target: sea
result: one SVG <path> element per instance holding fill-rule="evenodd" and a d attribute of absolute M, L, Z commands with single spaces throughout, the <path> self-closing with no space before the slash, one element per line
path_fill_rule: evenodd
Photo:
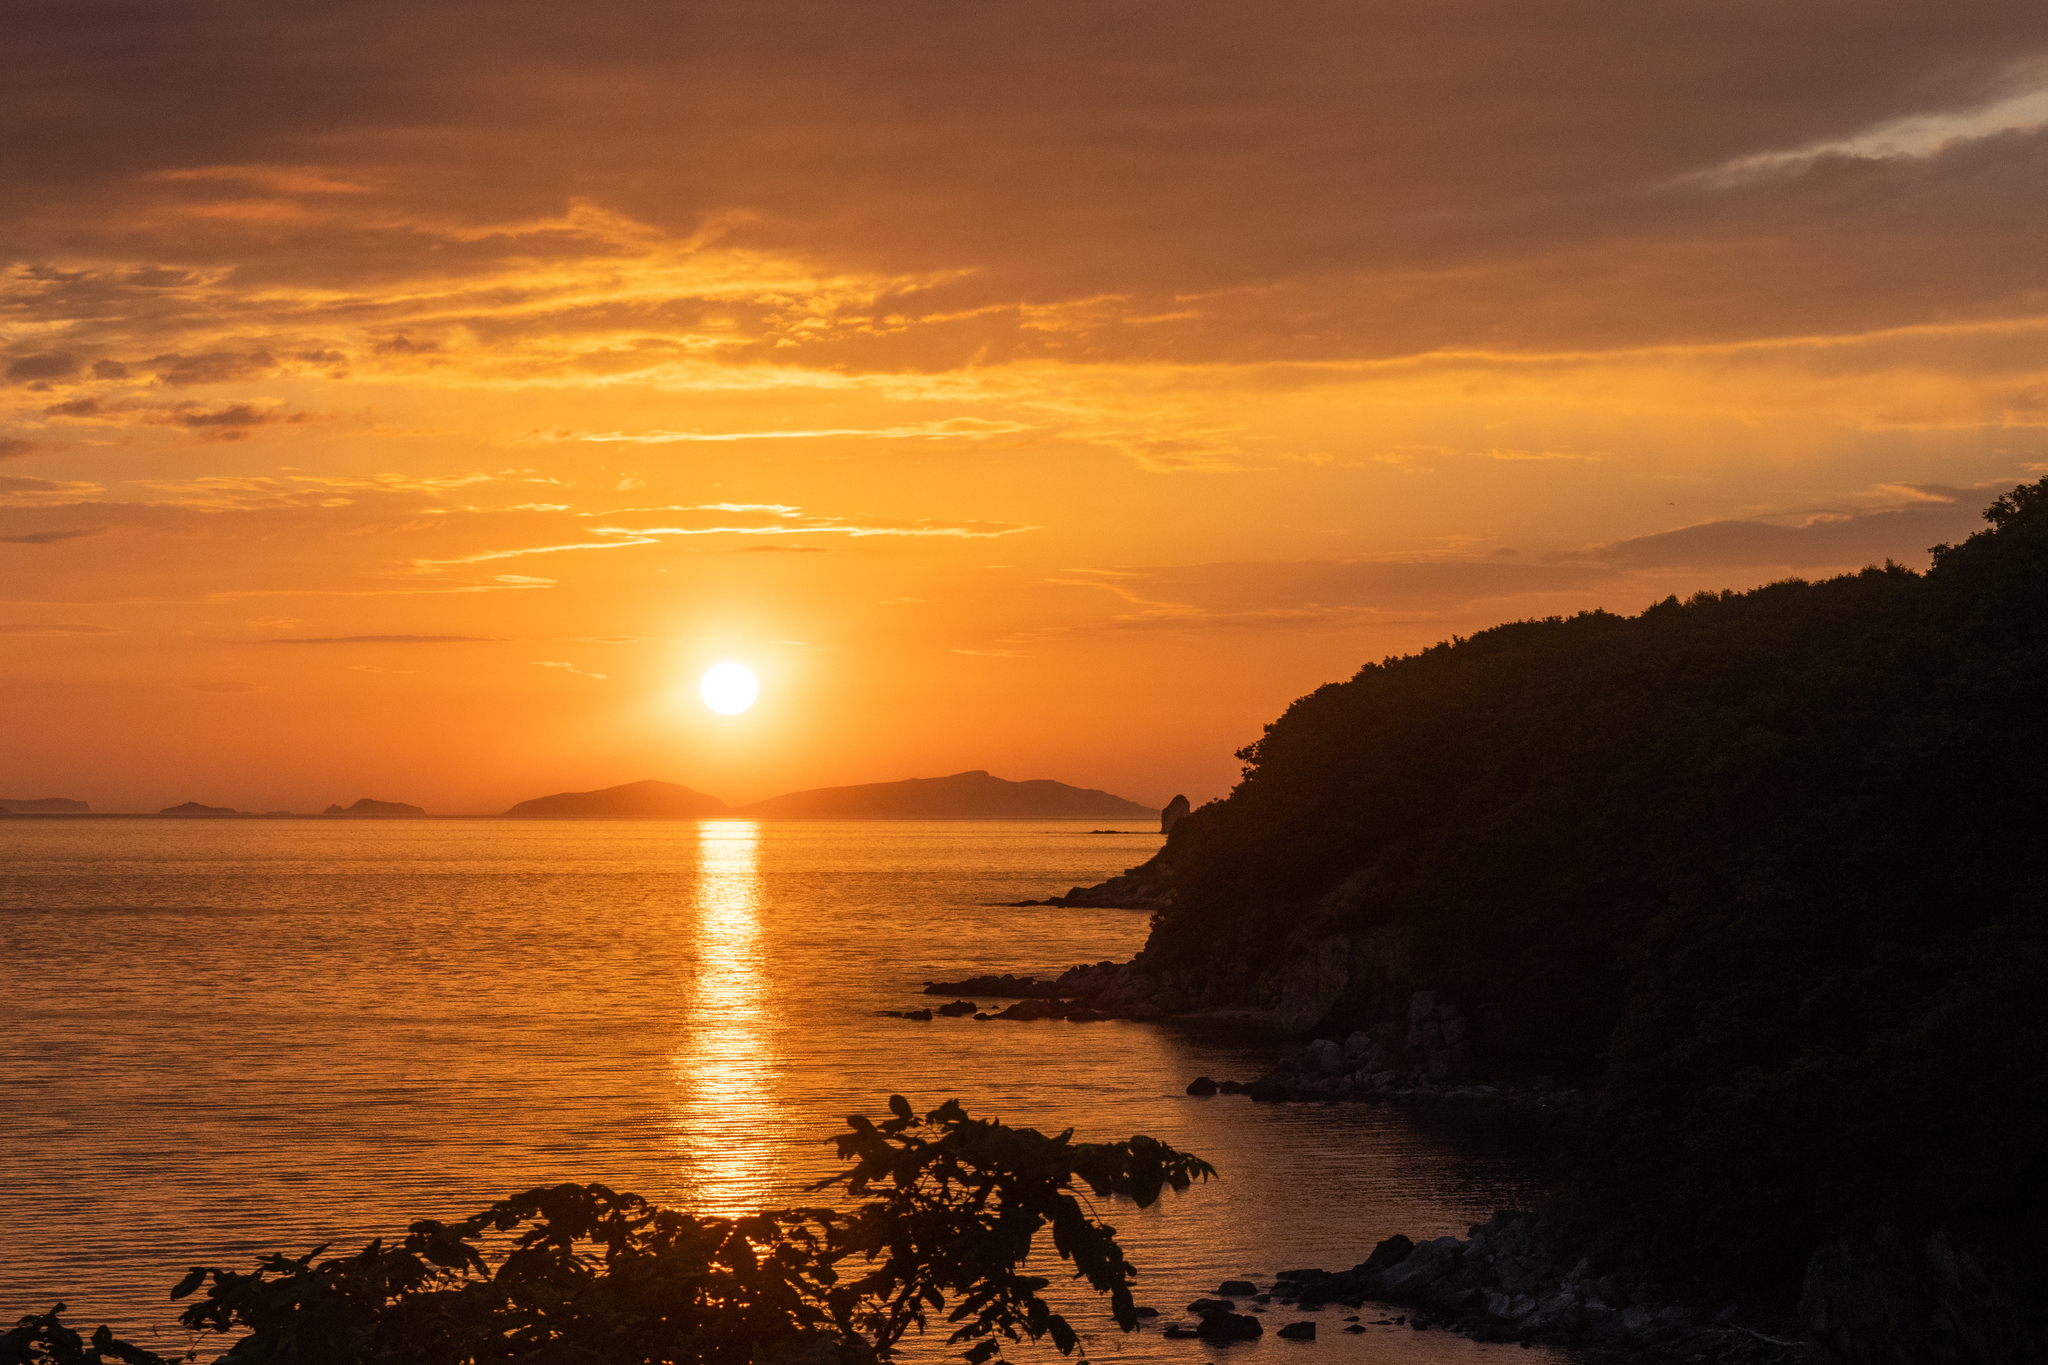
<path fill-rule="evenodd" d="M 1098 881 L 1148 858 L 1161 840 L 1150 827 L 1089 821 L 166 820 L 20 818 L 0 821 L 0 1320 L 66 1303 L 73 1326 L 103 1323 L 161 1353 L 219 1350 L 177 1327 L 168 1289 L 190 1265 L 248 1268 L 262 1253 L 349 1252 L 420 1217 L 455 1218 L 535 1184 L 597 1181 L 676 1207 L 725 1213 L 811 1201 L 802 1188 L 839 1168 L 828 1140 L 855 1113 L 882 1118 L 893 1093 L 923 1110 L 957 1098 L 975 1115 L 1096 1140 L 1146 1133 L 1211 1161 L 1221 1176 L 1142 1210 L 1121 1199 L 1098 1205 L 1141 1272 L 1137 1300 L 1162 1310 L 1154 1325 L 1126 1336 L 1091 1295 L 1069 1286 L 1060 1295 L 1090 1360 L 1211 1365 L 1309 1356 L 1329 1362 L 1564 1358 L 1399 1326 L 1334 1305 L 1309 1314 L 1271 1305 L 1258 1342 L 1227 1346 L 1167 1338 L 1157 1329 L 1225 1279 L 1352 1266 L 1387 1235 L 1442 1236 L 1542 1196 L 1543 1142 L 1528 1116 L 1447 1105 L 1255 1105 L 1240 1096 L 1188 1097 L 1192 1077 L 1252 1079 L 1271 1063 L 1276 1043 L 1228 1021 L 1017 1022 L 886 1017 L 933 1003 L 925 983 L 1129 958 L 1149 932 L 1143 912 L 1011 905 Z M 915 1362 L 955 1358 L 937 1331 L 905 1352 Z M 1277 1340 L 1272 1330 L 1297 1319 L 1318 1322 L 1314 1343 Z M 1009 1359 L 1059 1360 L 1050 1343 L 1023 1344 Z M 1048 1238 L 1040 1271 L 1067 1285 Z"/>

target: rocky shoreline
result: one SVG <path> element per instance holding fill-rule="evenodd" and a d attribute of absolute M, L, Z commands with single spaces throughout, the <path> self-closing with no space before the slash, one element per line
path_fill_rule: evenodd
<path fill-rule="evenodd" d="M 1661 1298 L 1654 1284 L 1640 1277 L 1597 1274 L 1584 1258 L 1567 1264 L 1545 1251 L 1539 1219 L 1526 1212 L 1502 1211 L 1461 1239 L 1447 1236 L 1418 1244 L 1399 1234 L 1379 1243 L 1368 1258 L 1345 1272 L 1303 1269 L 1280 1272 L 1264 1290 L 1252 1279 L 1224 1281 L 1213 1296 L 1187 1304 L 1188 1319 L 1166 1320 L 1163 1335 L 1217 1343 L 1262 1337 L 1277 1308 L 1312 1314 L 1336 1305 L 1358 1311 L 1374 1304 L 1389 1308 L 1370 1325 L 1449 1330 L 1481 1341 L 1554 1346 L 1647 1359 L 1724 1362 L 1728 1365 L 1772 1365 L 1813 1359 L 1813 1345 L 1794 1338 L 1799 1324 L 1748 1314 L 1732 1305 L 1708 1316 Z M 1321 1330 L 1364 1332 L 1363 1314 L 1353 1313 L 1342 1324 L 1296 1318 L 1276 1328 L 1276 1336 L 1313 1341 Z"/>

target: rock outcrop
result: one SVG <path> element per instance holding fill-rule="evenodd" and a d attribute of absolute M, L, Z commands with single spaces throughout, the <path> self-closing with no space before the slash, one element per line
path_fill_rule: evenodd
<path fill-rule="evenodd" d="M 422 817 L 428 814 L 421 808 L 407 803 L 380 801 L 365 797 L 359 799 L 347 808 L 332 804 L 322 813 L 328 816 L 359 818 L 385 818 Z"/>
<path fill-rule="evenodd" d="M 1400 1234 L 1381 1241 L 1368 1258 L 1346 1271 L 1284 1270 L 1256 1300 L 1313 1312 L 1335 1303 L 1358 1310 L 1370 1302 L 1402 1306 L 1410 1311 L 1394 1321 L 1418 1328 L 1442 1327 L 1485 1341 L 1505 1341 L 1638 1353 L 1655 1349 L 1668 1359 L 1706 1360 L 1741 1365 L 1813 1359 L 1805 1343 L 1780 1336 L 1786 1325 L 1729 1308 L 1711 1316 L 1662 1298 L 1654 1284 L 1639 1277 L 1599 1274 L 1585 1258 L 1566 1263 L 1545 1248 L 1537 1218 L 1525 1212 L 1501 1211 L 1461 1239 L 1450 1235 L 1417 1243 Z M 1235 1303 L 1199 1300 L 1204 1323 L 1231 1314 Z M 1926 1356 L 1897 1357 L 1897 1365 L 1915 1365 Z M 1314 1339 L 1290 1323 L 1286 1331 L 1299 1339 Z"/>
<path fill-rule="evenodd" d="M 978 995 L 1012 999 L 1051 998 L 1075 992 L 1062 992 L 1054 982 L 1042 981 L 1030 976 L 1021 977 L 1005 974 L 1000 976 L 986 975 L 953 982 L 926 982 L 922 993 L 929 995 L 949 995 L 959 997 Z"/>
<path fill-rule="evenodd" d="M 1022 906 L 1043 905 L 1060 907 L 1158 910 L 1170 905 L 1172 897 L 1164 865 L 1156 857 L 1139 866 L 1125 869 L 1123 873 L 1090 887 L 1074 886 L 1065 893 L 1038 901 L 1029 900 L 1015 903 Z"/>
<path fill-rule="evenodd" d="M 91 813 L 88 802 L 65 798 L 47 797 L 34 799 L 14 798 L 0 798 L 0 811 L 17 814 L 82 814 Z"/>
<path fill-rule="evenodd" d="M 1191 804 L 1186 796 L 1177 794 L 1161 812 L 1160 833 L 1169 834 L 1176 823 L 1191 812 Z"/>

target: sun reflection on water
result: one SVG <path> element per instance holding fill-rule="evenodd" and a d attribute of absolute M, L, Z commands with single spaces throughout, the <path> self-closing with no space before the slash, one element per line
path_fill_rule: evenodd
<path fill-rule="evenodd" d="M 701 1211 L 729 1213 L 760 1207 L 773 1178 L 772 1161 L 762 1142 L 770 1127 L 774 1062 L 766 1052 L 768 1033 L 763 1015 L 764 977 L 759 961 L 759 883 L 756 824 L 746 821 L 704 821 L 698 827 L 699 848 L 695 928 L 697 965 L 690 1016 L 694 1022 L 674 1053 L 678 1100 L 671 1128 L 680 1163 L 678 1184 L 688 1193 L 686 1204 Z"/>

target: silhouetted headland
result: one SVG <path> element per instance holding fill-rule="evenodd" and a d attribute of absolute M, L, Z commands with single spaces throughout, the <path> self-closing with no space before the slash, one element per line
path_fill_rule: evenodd
<path fill-rule="evenodd" d="M 645 780 L 593 791 L 561 793 L 520 802 L 504 813 L 512 817 L 692 819 L 722 816 L 730 813 L 725 801 L 678 784 L 652 780 Z"/>
<path fill-rule="evenodd" d="M 2048 1113 L 2038 1100 L 2039 1058 L 2048 1052 L 2048 894 L 2041 870 L 2048 837 L 2048 478 L 1994 501 L 1987 530 L 1935 551 L 1924 575 L 1894 564 L 1832 579 L 1668 598 L 1630 619 L 1601 611 L 1508 624 L 1374 665 L 1298 700 L 1241 754 L 1246 775 L 1229 796 L 1184 816 L 1149 863 L 1054 903 L 1125 905 L 1155 913 L 1147 948 L 1132 961 L 1073 968 L 1051 984 L 1054 1006 L 1134 1017 L 1226 1012 L 1261 1019 L 1302 1040 L 1255 1089 L 1261 1098 L 1327 1101 L 1518 1087 L 1588 1090 L 1570 1178 L 1543 1226 L 1553 1248 L 1655 1273 L 1686 1293 L 1797 1306 L 1804 1327 L 1845 1360 L 1921 1360 L 1927 1332 L 1976 1343 L 1953 1360 L 2035 1360 L 2012 1285 L 2048 1276 L 2048 1186 L 2039 1177 Z"/>
<path fill-rule="evenodd" d="M 1083 789 L 1047 779 L 1012 781 L 995 777 L 982 769 L 941 777 L 799 791 L 734 809 L 734 815 L 767 818 L 996 819 L 1027 818 L 1156 818 L 1157 810 L 1097 789 Z"/>

